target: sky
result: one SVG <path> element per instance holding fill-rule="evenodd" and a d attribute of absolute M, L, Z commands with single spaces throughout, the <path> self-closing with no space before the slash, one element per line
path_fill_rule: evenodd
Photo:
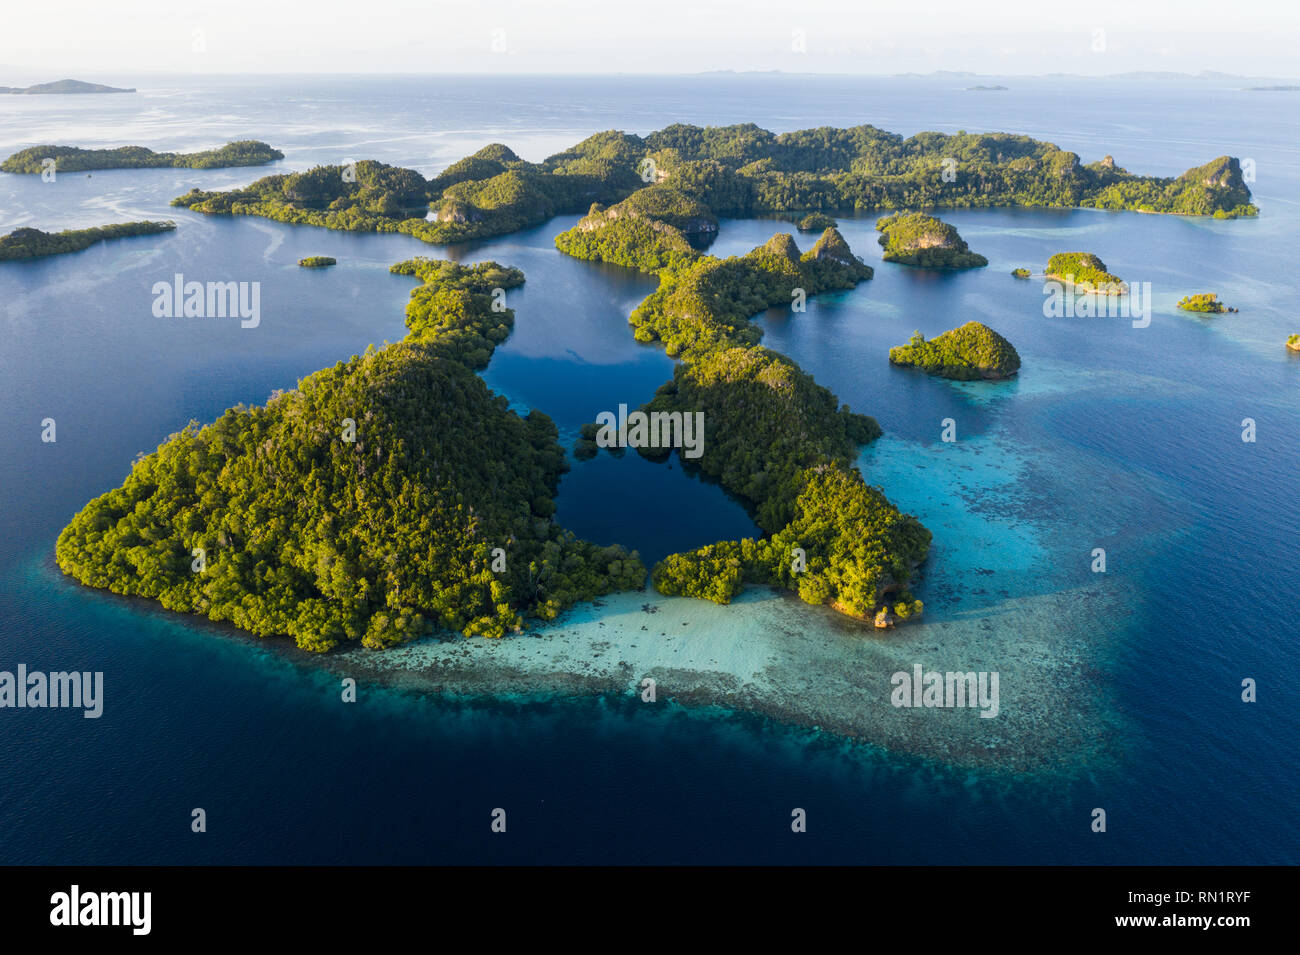
<path fill-rule="evenodd" d="M 250 73 L 293 72 L 396 73 L 688 73 L 716 70 L 890 74 L 947 70 L 1003 75 L 1063 72 L 1096 75 L 1134 71 L 1217 72 L 1273 77 L 1300 77 L 1300 0 L 1255 0 L 1230 5 L 1220 0 L 1090 0 L 1086 3 L 1004 0 L 987 3 L 932 0 L 493 0 L 462 2 L 445 0 L 230 0 L 59 0 L 58 4 L 7 0 L 0 21 L 0 86 L 70 77 L 94 81 L 98 75 L 150 72 Z"/>

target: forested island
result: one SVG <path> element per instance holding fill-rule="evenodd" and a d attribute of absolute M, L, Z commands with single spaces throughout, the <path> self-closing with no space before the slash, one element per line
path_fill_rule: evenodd
<path fill-rule="evenodd" d="M 18 88 L 14 87 L 0 86 L 0 94 L 87 94 L 132 93 L 137 91 L 133 88 L 120 88 L 70 79 L 65 79 Z"/>
<path fill-rule="evenodd" d="M 605 592 L 643 587 L 647 570 L 634 553 L 577 540 L 553 523 L 554 495 L 565 461 L 553 422 L 539 411 L 521 419 L 475 375 L 510 332 L 514 312 L 493 310 L 491 291 L 520 285 L 523 274 L 488 262 L 473 267 L 415 258 L 392 269 L 422 279 L 407 308 L 407 338 L 317 373 L 258 408 L 235 407 L 206 428 L 193 423 L 137 462 L 124 485 L 91 502 L 61 534 L 55 552 L 61 569 L 86 584 L 157 600 L 166 607 L 230 622 L 257 635 L 288 634 L 304 649 L 323 650 L 352 640 L 378 649 L 442 627 L 469 634 L 503 635 Z M 660 561 L 652 576 L 659 590 L 727 602 L 748 582 L 787 587 L 807 599 L 886 626 L 922 612 L 906 586 L 928 550 L 931 535 L 915 518 L 901 513 L 852 466 L 858 446 L 881 434 L 875 420 L 852 412 L 789 359 L 757 345 L 761 332 L 747 317 L 798 295 L 852 287 L 872 274 L 832 229 L 804 254 L 785 233 L 741 258 L 719 259 L 691 249 L 681 229 L 710 221 L 665 185 L 613 210 L 597 207 L 588 226 L 557 237 L 557 245 L 612 261 L 659 261 L 660 287 L 631 318 L 639 340 L 660 340 L 681 362 L 648 409 L 705 413 L 711 430 L 705 453 L 691 465 L 750 503 L 767 538 L 719 542 Z"/>
<path fill-rule="evenodd" d="M 798 221 L 797 227 L 800 232 L 822 232 L 827 229 L 837 227 L 837 222 L 833 217 L 820 213 L 811 213 Z"/>
<path fill-rule="evenodd" d="M 1289 335 L 1286 344 L 1289 349 L 1296 351 L 1300 351 L 1300 333 L 1298 333 Z"/>
<path fill-rule="evenodd" d="M 703 412 L 710 436 L 698 461 L 682 458 L 682 467 L 701 472 L 747 503 L 766 537 L 719 542 L 665 558 L 651 572 L 659 592 L 727 603 L 749 583 L 786 587 L 811 604 L 827 604 L 844 613 L 887 626 L 920 613 L 920 604 L 906 591 L 915 569 L 925 558 L 932 535 L 913 516 L 901 514 L 878 489 L 867 485 L 853 463 L 858 448 L 882 433 L 875 419 L 852 412 L 791 360 L 758 344 L 763 331 L 748 318 L 772 306 L 790 305 L 798 296 L 851 287 L 872 277 L 872 269 L 855 256 L 837 230 L 828 227 L 810 250 L 801 253 L 790 234 L 779 233 L 746 255 L 722 259 L 696 252 L 675 222 L 609 213 L 599 207 L 556 240 L 557 249 L 579 258 L 628 266 L 658 275 L 661 284 L 628 318 L 638 341 L 659 341 L 679 363 L 672 377 L 641 410 L 650 414 Z M 659 193 L 653 206 L 670 210 L 676 223 L 700 216 L 694 202 L 664 181 L 642 191 Z M 596 453 L 594 426 L 588 425 L 576 451 L 581 457 Z M 638 448 L 650 459 L 664 460 L 670 452 Z"/>
<path fill-rule="evenodd" d="M 1183 297 L 1177 304 L 1178 308 L 1189 311 L 1217 314 L 1224 313 L 1236 313 L 1238 309 L 1226 305 L 1218 299 L 1217 293 L 1199 293 Z"/>
<path fill-rule="evenodd" d="M 298 266 L 306 268 L 322 268 L 332 266 L 338 263 L 335 258 L 327 256 L 309 256 L 298 260 Z"/>
<path fill-rule="evenodd" d="M 1045 269 L 1046 278 L 1058 281 L 1070 286 L 1075 290 L 1087 293 L 1094 292 L 1105 294 L 1122 294 L 1128 291 L 1127 284 L 1117 276 L 1109 272 L 1103 261 L 1095 254 L 1084 252 L 1055 253 L 1050 259 Z"/>
<path fill-rule="evenodd" d="M 491 237 L 541 223 L 560 213 L 586 213 L 554 242 L 568 255 L 635 268 L 658 277 L 659 286 L 628 318 L 637 341 L 661 342 L 678 366 L 643 410 L 664 415 L 703 413 L 709 432 L 700 457 L 680 462 L 746 502 L 764 537 L 713 543 L 660 560 L 649 576 L 660 591 L 727 603 L 748 583 L 773 585 L 885 628 L 923 611 L 908 589 L 932 536 L 915 517 L 901 513 L 854 465 L 860 447 L 882 433 L 875 419 L 852 411 L 790 359 L 763 347 L 755 315 L 825 291 L 849 289 L 873 276 L 832 225 L 806 253 L 784 232 L 745 255 L 718 259 L 699 250 L 725 216 L 801 217 L 867 210 L 982 206 L 1074 206 L 1228 216 L 1255 214 L 1237 160 L 1225 156 L 1173 179 L 1133 176 L 1108 161 L 1083 166 L 1075 154 L 1021 136 L 923 133 L 906 139 L 868 126 L 774 134 L 752 125 L 712 128 L 675 125 L 645 137 L 606 131 L 539 163 L 525 162 L 503 145 L 490 145 L 432 178 L 371 160 L 265 177 L 241 190 L 187 193 L 172 204 L 206 214 L 252 215 L 337 229 L 404 233 L 435 244 Z M 55 554 L 64 572 L 87 584 L 157 600 L 169 609 L 203 614 L 260 635 L 288 634 L 304 649 L 325 650 L 348 641 L 379 649 L 440 628 L 499 637 L 604 593 L 643 587 L 647 572 L 636 553 L 581 541 L 554 523 L 556 483 L 567 465 L 554 423 L 538 410 L 520 418 L 476 376 L 511 330 L 514 312 L 493 309 L 494 291 L 522 284 L 523 274 L 490 262 L 470 267 L 416 258 L 391 269 L 420 280 L 407 308 L 407 337 L 316 373 L 259 407 L 236 406 L 207 427 L 194 422 L 137 462 L 123 486 L 90 502 L 60 534 Z M 927 342 L 919 334 L 890 359 L 956 378 L 1004 378 L 1020 368 L 1015 348 L 990 329 L 974 321 Z"/>
<path fill-rule="evenodd" d="M 248 140 L 228 143 L 220 148 L 192 153 L 157 152 L 142 146 L 126 146 L 110 149 L 83 149 L 71 146 L 42 145 L 27 148 L 12 155 L 0 163 L 0 171 L 24 174 L 38 174 L 44 172 L 46 160 L 54 159 L 56 172 L 70 172 L 133 168 L 184 168 L 205 169 L 262 165 L 285 158 L 283 153 L 261 141 Z"/>
<path fill-rule="evenodd" d="M 895 214 L 878 220 L 875 227 L 881 234 L 879 244 L 884 247 L 883 257 L 885 261 L 925 268 L 942 269 L 961 269 L 987 266 L 988 260 L 983 256 L 972 252 L 953 226 L 931 216 L 915 213 Z"/>
<path fill-rule="evenodd" d="M 1021 363 L 1018 353 L 1008 340 L 987 326 L 977 321 L 973 321 L 943 333 L 928 341 L 919 331 L 915 332 L 907 345 L 891 348 L 888 358 L 892 364 L 915 367 L 935 375 L 958 380 L 995 380 L 1009 378 L 1018 373 Z"/>
<path fill-rule="evenodd" d="M 0 237 L 0 261 L 40 257 L 80 251 L 101 241 L 143 235 L 152 235 L 174 230 L 177 226 L 171 221 L 138 221 L 74 230 L 67 230 L 57 233 L 50 233 L 34 228 L 20 228 Z"/>
<path fill-rule="evenodd" d="M 1018 279 L 1027 279 L 1031 277 L 1031 271 L 1027 268 L 1016 268 L 1011 271 L 1012 276 Z"/>
<path fill-rule="evenodd" d="M 252 215 L 343 230 L 405 233 L 435 244 L 493 237 L 540 224 L 556 214 L 584 212 L 595 202 L 609 208 L 650 185 L 665 184 L 719 216 L 838 214 L 883 209 L 977 207 L 1079 207 L 1232 217 L 1257 214 L 1237 159 L 1223 156 L 1174 178 L 1136 176 L 1117 166 L 1110 157 L 1084 166 L 1077 155 L 1047 143 L 1012 134 L 923 133 L 907 138 L 869 126 L 840 129 L 825 127 L 775 135 L 752 124 L 705 128 L 678 123 L 644 137 L 612 130 L 597 134 L 539 163 L 524 161 L 504 145 L 492 144 L 427 180 L 418 172 L 371 161 L 266 177 L 242 189 L 223 192 L 192 191 L 172 204 L 208 214 Z"/>
<path fill-rule="evenodd" d="M 647 571 L 636 554 L 579 540 L 553 522 L 557 481 L 567 466 L 552 419 L 537 410 L 521 418 L 475 374 L 513 325 L 513 311 L 493 311 L 492 291 L 521 285 L 523 273 L 488 262 L 469 267 L 417 258 L 394 266 L 392 271 L 421 279 L 406 310 L 407 337 L 316 373 L 259 407 L 236 406 L 207 427 L 194 422 L 137 461 L 123 485 L 91 501 L 59 535 L 55 554 L 61 570 L 85 584 L 156 600 L 168 609 L 204 615 L 261 636 L 289 635 L 305 650 L 321 651 L 350 642 L 381 649 L 438 628 L 497 637 L 610 591 L 642 588 Z"/>

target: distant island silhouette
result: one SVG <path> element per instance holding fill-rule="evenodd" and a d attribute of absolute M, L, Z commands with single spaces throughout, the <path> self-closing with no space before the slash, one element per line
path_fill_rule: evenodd
<path fill-rule="evenodd" d="M 16 87 L 0 86 L 0 93 L 11 94 L 87 94 L 110 93 L 136 93 L 136 88 L 120 88 L 70 79 L 63 79 L 56 81 L 38 84 L 26 87 Z"/>

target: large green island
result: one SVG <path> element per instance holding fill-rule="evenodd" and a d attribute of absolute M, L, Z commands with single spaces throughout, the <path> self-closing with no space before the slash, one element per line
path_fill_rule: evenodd
<path fill-rule="evenodd" d="M 192 423 L 135 464 L 124 485 L 91 501 L 60 534 L 55 552 L 60 569 L 87 585 L 156 600 L 170 610 L 200 614 L 261 636 L 290 635 L 303 649 L 321 651 L 352 640 L 376 649 L 441 628 L 496 637 L 523 628 L 530 619 L 550 620 L 573 602 L 643 585 L 646 570 L 634 553 L 577 540 L 553 521 L 556 484 L 567 467 L 553 422 L 538 410 L 520 418 L 475 375 L 513 325 L 513 312 L 493 310 L 492 291 L 522 285 L 523 273 L 490 262 L 470 267 L 418 259 L 396 264 L 392 271 L 421 279 L 406 310 L 407 338 L 313 374 L 260 407 L 236 406 L 207 427 Z"/>
<path fill-rule="evenodd" d="M 0 261 L 34 258 L 80 251 L 99 242 L 114 239 L 145 235 L 152 235 L 172 231 L 176 228 L 175 223 L 170 221 L 150 221 L 146 220 L 51 233 L 32 228 L 20 228 L 0 237 Z"/>
<path fill-rule="evenodd" d="M 205 169 L 262 165 L 285 158 L 283 153 L 261 141 L 249 140 L 229 143 L 219 148 L 191 153 L 157 152 L 142 146 L 126 146 L 109 149 L 84 149 L 72 146 L 44 145 L 33 146 L 15 153 L 0 163 L 0 171 L 23 174 L 39 174 L 45 172 L 47 160 L 53 160 L 56 172 L 72 172 L 135 168 L 184 168 Z"/>
<path fill-rule="evenodd" d="M 704 128 L 678 123 L 644 137 L 612 130 L 599 133 L 537 164 L 523 160 L 503 144 L 490 145 L 429 179 L 414 171 L 370 160 L 263 178 L 242 189 L 220 192 L 193 190 L 172 203 L 206 214 L 251 215 L 342 230 L 405 233 L 436 245 L 497 236 L 542 223 L 557 214 L 586 212 L 593 203 L 611 206 L 650 186 L 665 184 L 719 216 L 846 214 L 884 209 L 986 207 L 1075 207 L 1228 217 L 1257 214 L 1237 159 L 1225 155 L 1173 178 L 1135 176 L 1106 160 L 1084 166 L 1077 155 L 1052 144 L 1010 134 L 923 133 L 907 138 L 866 125 L 841 130 L 830 127 L 775 134 L 751 124 Z"/>

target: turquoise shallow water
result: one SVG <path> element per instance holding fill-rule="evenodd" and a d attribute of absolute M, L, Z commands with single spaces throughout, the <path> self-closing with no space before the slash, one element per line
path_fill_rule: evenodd
<path fill-rule="evenodd" d="M 1293 752 L 1298 736 L 1294 622 L 1300 365 L 1279 343 L 1300 325 L 1286 281 L 1300 223 L 1294 113 L 1225 91 L 1191 96 L 1164 88 L 1073 96 L 1070 129 L 1045 128 L 1063 89 L 1050 83 L 966 102 L 932 81 L 696 80 L 523 81 L 474 93 L 466 81 L 444 80 L 436 98 L 417 80 L 280 79 L 282 89 L 179 78 L 135 101 L 0 104 L 0 149 L 51 139 L 186 148 L 252 135 L 285 148 L 291 168 L 365 155 L 432 171 L 489 141 L 504 140 L 534 160 L 608 125 L 644 131 L 675 121 L 753 121 L 777 129 L 871 121 L 892 130 L 1003 128 L 1048 137 L 1091 160 L 1108 151 L 1130 169 L 1171 174 L 1227 151 L 1257 159 L 1259 221 L 1213 222 L 1098 212 L 973 210 L 944 214 L 991 266 L 955 276 L 881 264 L 870 215 L 842 224 L 848 242 L 878 270 L 860 289 L 814 300 L 806 313 L 764 315 L 765 344 L 787 353 L 887 431 L 859 460 L 865 475 L 937 534 L 919 589 L 927 618 L 884 638 L 829 613 L 756 589 L 728 608 L 637 594 L 578 609 L 549 631 L 502 644 L 429 642 L 391 656 L 315 657 L 68 584 L 51 564 L 52 541 L 73 510 L 122 479 L 132 457 L 194 418 L 206 420 L 402 331 L 409 283 L 386 267 L 415 253 L 493 259 L 525 269 L 515 331 L 484 376 L 518 406 L 547 410 L 566 435 L 600 410 L 642 400 L 672 373 L 667 358 L 632 341 L 625 315 L 652 285 L 646 278 L 563 259 L 549 242 L 572 218 L 466 249 L 437 250 L 410 240 L 178 214 L 166 201 L 196 184 L 217 188 L 251 181 L 257 170 L 120 172 L 41 182 L 0 175 L 0 228 L 175 215 L 178 232 L 0 270 L 6 413 L 0 426 L 0 667 L 103 669 L 108 700 L 100 721 L 53 710 L 4 714 L 0 859 L 24 862 L 358 861 L 1297 862 Z M 744 511 L 717 488 L 631 456 L 576 464 L 560 486 L 560 519 L 586 537 L 630 543 L 647 556 L 753 531 Z M 1044 318 L 1041 286 L 1006 274 L 1070 247 L 1091 248 L 1128 281 L 1151 281 L 1157 306 L 1149 329 L 1114 319 Z M 995 386 L 951 384 L 890 367 L 883 356 L 918 328 L 930 335 L 975 317 L 1009 336 L 1026 362 L 1019 380 Z M 148 312 L 150 283 L 175 271 L 263 282 L 262 327 L 160 325 Z M 889 673 L 912 664 L 1003 673 L 1001 716 L 889 708 Z M 1176 313 L 1177 297 L 1211 288 L 1243 311 L 1212 320 Z M 745 252 L 783 225 L 730 221 L 711 251 Z M 511 811 L 511 840 L 489 841 L 486 820 L 496 805 Z M 628 690 L 647 673 L 659 673 L 662 702 L 645 705 Z M 292 264 L 304 254 L 335 254 L 337 268 L 307 274 Z M 211 837 L 197 842 L 187 827 L 192 806 L 208 808 Z M 358 674 L 362 701 L 342 705 L 337 680 Z M 789 839 L 792 807 L 810 810 L 807 839 Z M 331 123 L 303 120 L 302 103 L 328 103 Z M 1104 838 L 1086 828 L 1095 805 L 1113 820 Z M 59 443 L 39 443 L 39 420 L 58 418 Z M 1242 678 L 1259 679 L 1260 703 L 1239 702 Z M 1107 574 L 1089 571 L 1094 546 L 1107 549 Z M 1254 445 L 1239 440 L 1245 416 L 1259 422 Z M 1124 127 L 1137 116 L 1152 130 L 1137 142 Z M 956 421 L 958 441 L 939 441 L 942 419 Z"/>

